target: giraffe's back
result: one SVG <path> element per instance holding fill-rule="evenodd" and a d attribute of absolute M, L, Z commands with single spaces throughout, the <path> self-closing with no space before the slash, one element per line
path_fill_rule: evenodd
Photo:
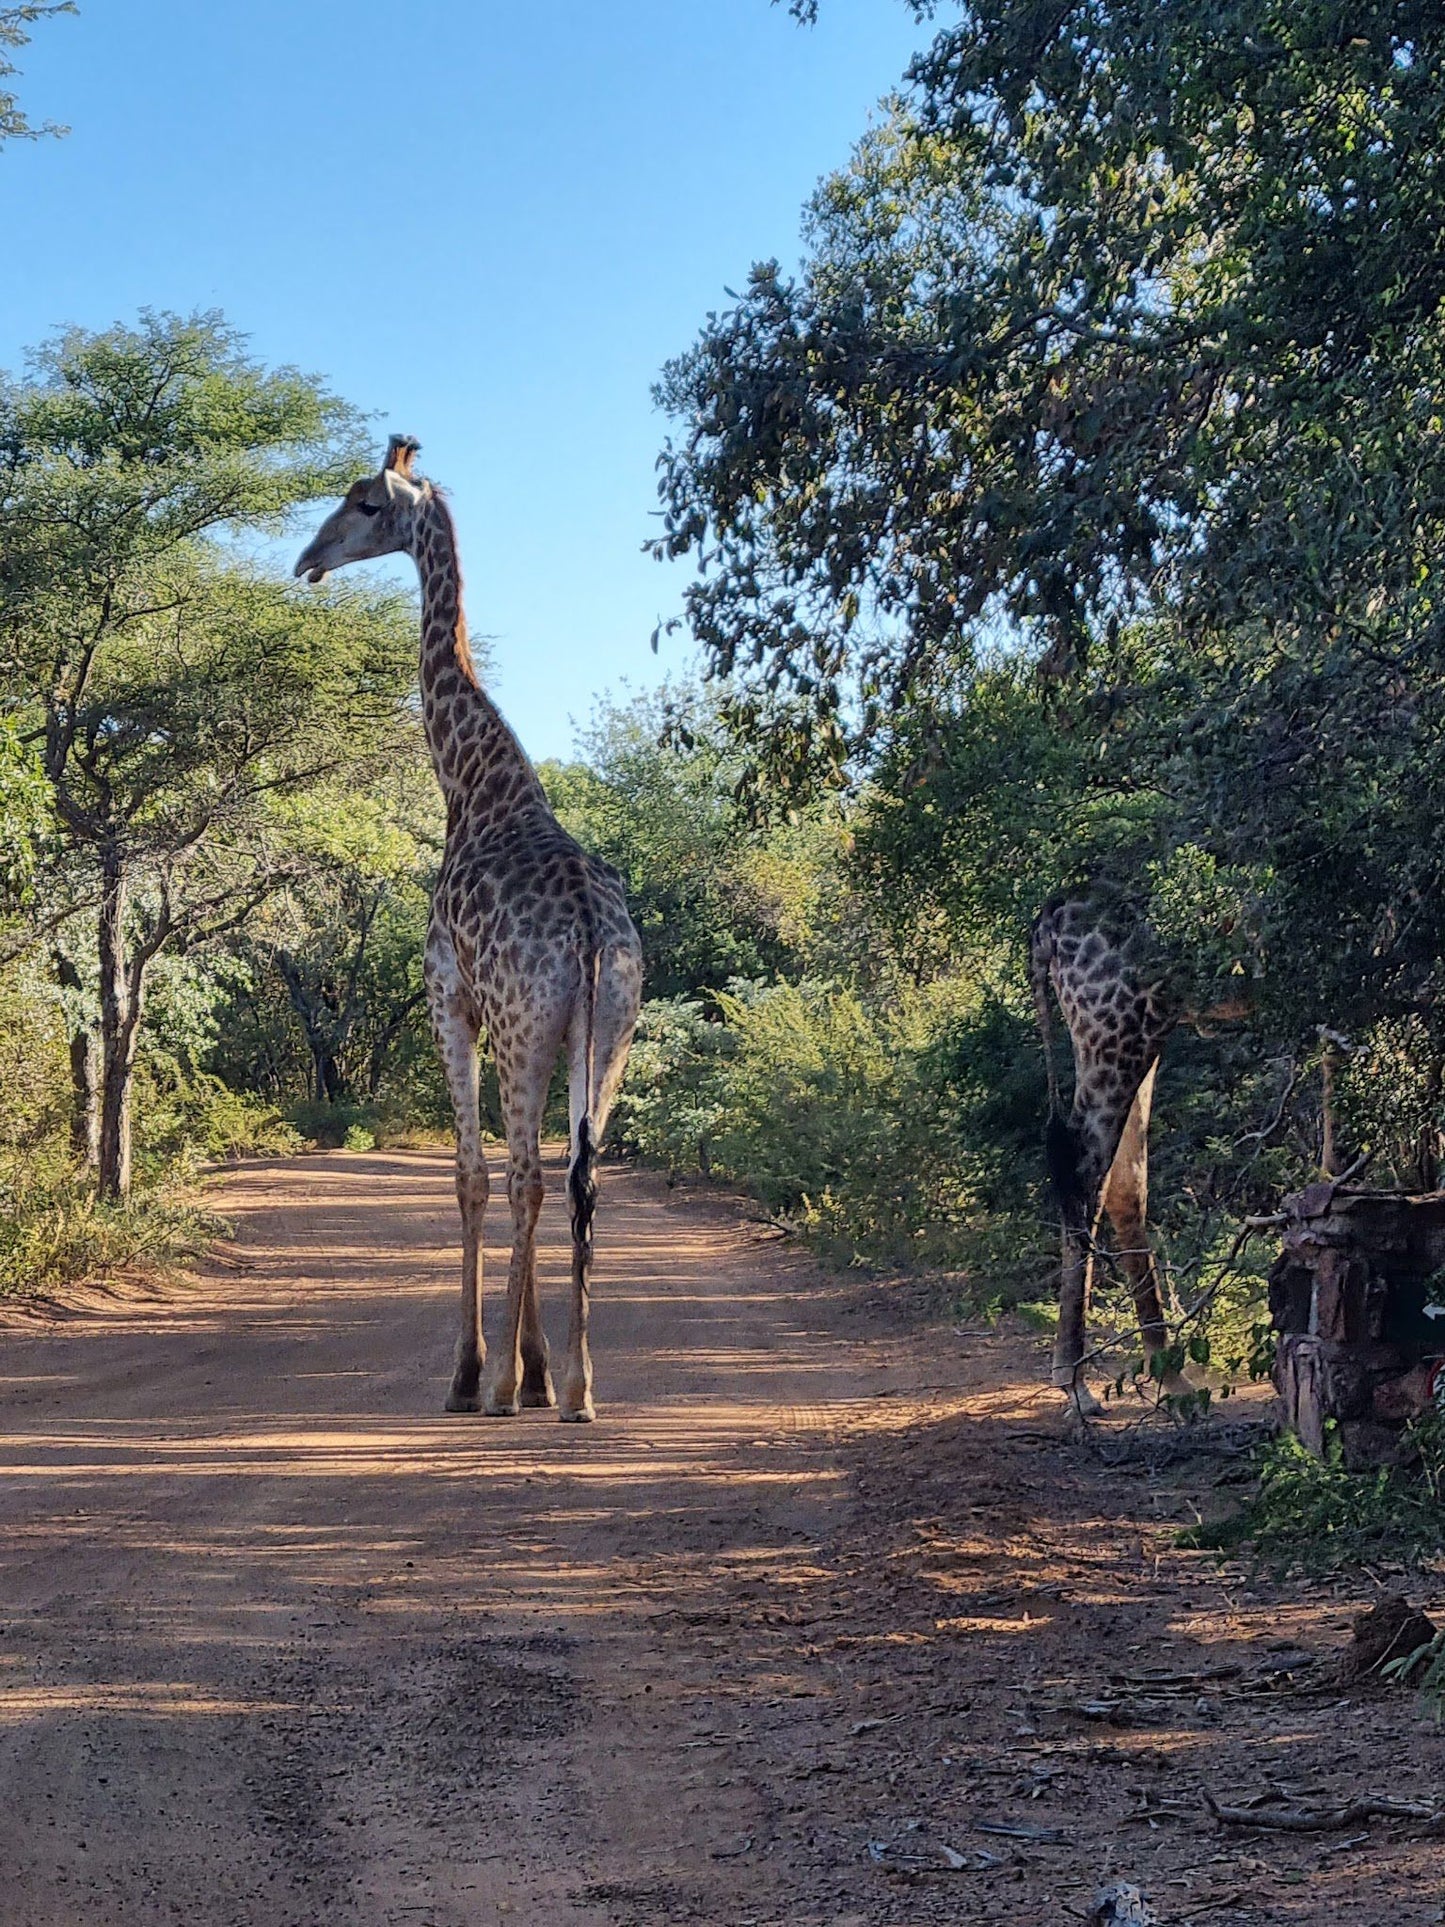
<path fill-rule="evenodd" d="M 539 809 L 512 817 L 504 825 L 450 838 L 434 898 L 433 920 L 451 941 L 463 980 L 471 986 L 478 1009 L 489 1015 L 499 1001 L 550 1004 L 573 997 L 584 960 L 601 955 L 605 970 L 641 982 L 641 943 L 628 912 L 621 877 L 609 864 L 583 850 L 550 813 Z"/>

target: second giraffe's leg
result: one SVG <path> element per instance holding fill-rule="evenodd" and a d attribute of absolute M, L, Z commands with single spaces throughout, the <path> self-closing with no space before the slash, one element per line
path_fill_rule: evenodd
<path fill-rule="evenodd" d="M 1068 1393 L 1074 1414 L 1093 1417 L 1101 1409 L 1097 1398 L 1085 1382 L 1086 1324 L 1092 1289 L 1103 1179 L 1110 1170 L 1146 1066 L 1131 1074 L 1111 1064 L 1097 1073 L 1088 1065 L 1076 1065 L 1076 1091 L 1072 1117 L 1066 1122 L 1057 1116 L 1050 1121 L 1048 1143 L 1049 1159 L 1062 1217 L 1062 1255 L 1058 1328 L 1053 1358 L 1052 1383 Z"/>
<path fill-rule="evenodd" d="M 452 1413 L 476 1412 L 481 1409 L 480 1383 L 485 1354 L 482 1319 L 483 1225 L 490 1184 L 479 1129 L 478 1028 L 470 1019 L 454 977 L 455 961 L 448 944 L 430 941 L 426 957 L 426 977 L 431 1018 L 454 1111 L 457 1142 L 456 1188 L 462 1225 L 462 1322 L 456 1350 L 454 1372 L 444 1407 Z"/>
<path fill-rule="evenodd" d="M 1158 1272 L 1147 1229 L 1148 1171 L 1148 1136 L 1157 1065 L 1152 1064 L 1139 1085 L 1103 1190 L 1103 1206 L 1113 1229 L 1120 1261 L 1129 1280 L 1135 1303 L 1144 1353 L 1152 1365 L 1169 1341 L 1160 1293 Z M 1194 1389 L 1184 1375 L 1171 1367 L 1158 1375 L 1164 1394 L 1173 1397 L 1189 1396 Z"/>
<path fill-rule="evenodd" d="M 1058 1321 L 1051 1374 L 1054 1387 L 1067 1392 L 1072 1410 L 1081 1416 L 1095 1416 L 1102 1410 L 1099 1401 L 1083 1377 L 1086 1326 L 1093 1272 L 1091 1245 L 1094 1214 L 1091 1197 L 1070 1197 L 1064 1202 Z"/>

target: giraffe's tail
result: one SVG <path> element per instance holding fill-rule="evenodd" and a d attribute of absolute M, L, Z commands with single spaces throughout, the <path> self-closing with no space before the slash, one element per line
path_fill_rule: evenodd
<path fill-rule="evenodd" d="M 1046 908 L 1034 919 L 1029 936 L 1029 977 L 1043 1050 L 1048 1088 L 1050 1117 L 1063 1115 L 1054 1053 L 1050 1002 L 1052 966 L 1055 954 L 1056 931 L 1051 907 Z"/>
<path fill-rule="evenodd" d="M 595 1166 L 598 1144 L 595 1027 L 602 958 L 601 947 L 595 941 L 581 959 L 582 993 L 584 1017 L 581 1103 L 577 1108 L 575 1135 L 567 1181 L 575 1261 L 585 1268 L 591 1257 L 593 1224 L 597 1193 Z"/>

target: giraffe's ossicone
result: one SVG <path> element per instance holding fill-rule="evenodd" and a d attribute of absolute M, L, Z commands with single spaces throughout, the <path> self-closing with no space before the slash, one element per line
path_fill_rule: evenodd
<path fill-rule="evenodd" d="M 422 593 L 420 678 L 425 735 L 447 810 L 446 846 L 434 894 L 424 965 L 429 1008 L 456 1119 L 458 1197 L 462 1223 L 462 1326 L 446 1409 L 500 1415 L 557 1403 L 540 1314 L 536 1268 L 536 1227 L 543 1196 L 540 1135 L 548 1089 L 559 1054 L 567 1055 L 570 1113 L 571 1315 L 560 1399 L 560 1417 L 584 1422 L 594 1416 L 588 1322 L 596 1155 L 627 1057 L 641 999 L 642 952 L 617 872 L 579 846 L 559 825 L 523 748 L 477 681 L 468 643 L 455 527 L 448 506 L 431 482 L 414 474 L 417 441 L 393 435 L 380 472 L 357 480 L 299 558 L 295 572 L 315 583 L 340 566 L 393 553 L 408 553 L 417 563 Z M 478 1049 L 483 1032 L 495 1058 L 508 1146 L 508 1196 L 514 1228 L 504 1329 L 486 1384 L 482 1309 L 483 1219 L 490 1186 L 480 1131 Z"/>

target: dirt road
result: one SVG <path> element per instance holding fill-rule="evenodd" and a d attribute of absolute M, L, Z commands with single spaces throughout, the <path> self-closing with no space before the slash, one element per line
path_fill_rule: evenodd
<path fill-rule="evenodd" d="M 0 1466 L 0 1919 L 6 1927 L 151 1927 L 469 1926 L 495 1921 L 846 1927 L 949 1920 L 1063 1927 L 1111 1874 L 1138 1881 L 1162 1923 L 1440 1921 L 1440 1842 L 1380 1821 L 1349 1837 L 1216 1833 L 1198 1792 L 1422 1796 L 1439 1783 L 1439 1737 L 1406 1699 L 1380 1708 L 1343 1694 L 1330 1675 L 1359 1585 L 1270 1591 L 1173 1546 L 1173 1529 L 1231 1462 L 1206 1456 L 1170 1470 L 1099 1464 L 1062 1442 L 1022 1335 L 921 1325 L 877 1289 L 824 1279 L 726 1203 L 669 1193 L 652 1177 L 612 1169 L 604 1187 L 594 1325 L 600 1423 L 572 1429 L 537 1411 L 508 1422 L 442 1416 L 453 1326 L 454 1209 L 448 1160 L 412 1152 L 245 1166 L 219 1183 L 217 1202 L 239 1225 L 233 1261 L 190 1284 L 7 1319 Z M 565 1225 L 554 1159 L 544 1223 L 544 1279 L 561 1282 Z"/>

